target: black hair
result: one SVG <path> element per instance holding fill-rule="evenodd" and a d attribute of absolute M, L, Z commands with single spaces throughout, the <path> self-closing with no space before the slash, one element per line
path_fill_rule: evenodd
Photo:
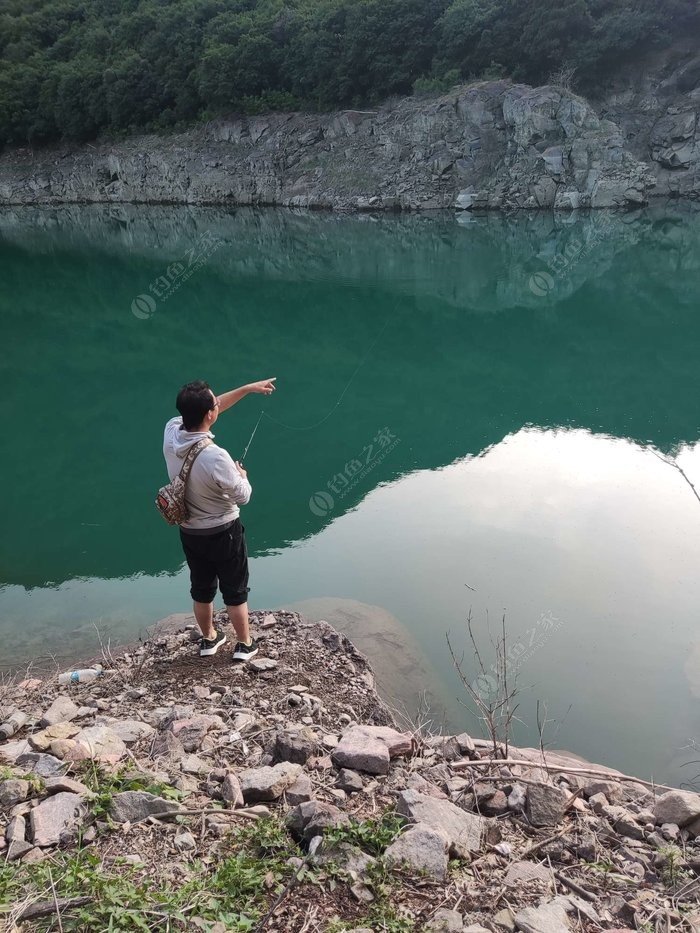
<path fill-rule="evenodd" d="M 207 412 L 215 408 L 215 402 L 212 398 L 212 390 L 206 381 L 198 380 L 182 386 L 177 396 L 176 407 L 182 417 L 185 430 L 191 431 L 201 425 Z"/>

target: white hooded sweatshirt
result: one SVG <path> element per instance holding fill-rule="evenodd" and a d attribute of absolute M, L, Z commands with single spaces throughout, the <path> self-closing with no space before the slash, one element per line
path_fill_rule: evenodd
<path fill-rule="evenodd" d="M 248 504 L 253 489 L 247 479 L 241 476 L 228 452 L 214 444 L 210 444 L 196 457 L 187 482 L 186 503 L 190 513 L 190 519 L 180 527 L 184 530 L 198 534 L 212 533 L 220 527 L 230 525 L 239 515 L 239 505 Z M 179 474 L 186 454 L 194 443 L 206 437 L 213 438 L 212 432 L 189 432 L 182 427 L 182 417 L 174 417 L 165 425 L 163 451 L 170 480 Z"/>

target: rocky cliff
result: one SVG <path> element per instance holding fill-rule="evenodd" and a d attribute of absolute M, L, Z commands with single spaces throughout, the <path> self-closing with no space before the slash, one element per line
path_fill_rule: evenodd
<path fill-rule="evenodd" d="M 411 98 L 389 103 L 377 111 L 347 111 L 323 115 L 295 113 L 218 120 L 174 137 L 145 136 L 77 148 L 10 152 L 0 158 L 0 204 L 37 204 L 114 202 L 300 206 L 314 208 L 389 210 L 554 208 L 617 207 L 644 204 L 653 196 L 696 198 L 700 194 L 698 124 L 700 101 L 700 54 L 677 48 L 662 60 L 644 62 L 592 105 L 570 91 L 552 86 L 534 88 L 501 80 L 472 84 L 431 100 Z"/>

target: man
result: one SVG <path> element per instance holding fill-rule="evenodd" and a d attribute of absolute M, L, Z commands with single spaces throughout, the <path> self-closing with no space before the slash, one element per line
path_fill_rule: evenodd
<path fill-rule="evenodd" d="M 246 470 L 223 449 L 210 442 L 195 458 L 187 483 L 186 502 L 190 517 L 180 528 L 180 537 L 190 571 L 191 592 L 196 620 L 201 632 L 200 656 L 214 655 L 227 640 L 225 634 L 214 627 L 213 604 L 218 582 L 237 640 L 233 656 L 234 660 L 247 661 L 258 653 L 257 643 L 250 637 L 247 600 L 249 573 L 244 528 L 239 519 L 239 505 L 248 504 L 252 490 Z M 275 389 L 276 377 L 245 385 L 217 397 L 205 381 L 197 381 L 184 385 L 177 394 L 176 407 L 180 414 L 165 425 L 163 450 L 171 482 L 179 473 L 185 457 L 192 445 L 204 438 L 214 438 L 211 429 L 220 414 L 251 393 L 270 395 Z"/>

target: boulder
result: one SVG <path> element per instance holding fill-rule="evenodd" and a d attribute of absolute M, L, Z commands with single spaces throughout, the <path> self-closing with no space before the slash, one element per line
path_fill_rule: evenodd
<path fill-rule="evenodd" d="M 372 774 L 387 774 L 389 770 L 389 763 L 392 758 L 409 753 L 413 746 L 412 737 L 385 726 L 367 726 L 361 725 L 349 728 L 342 736 L 338 745 L 332 752 L 332 759 L 336 767 L 368 772 Z"/>
<path fill-rule="evenodd" d="M 282 796 L 286 789 L 292 786 L 303 772 L 299 764 L 283 762 L 273 766 L 267 766 L 244 770 L 239 776 L 243 796 L 246 803 L 275 800 Z"/>
<path fill-rule="evenodd" d="M 31 837 L 35 846 L 42 847 L 57 845 L 66 834 L 74 834 L 86 813 L 86 809 L 81 795 L 67 792 L 61 792 L 44 800 L 30 812 Z"/>
<path fill-rule="evenodd" d="M 448 837 L 424 824 L 419 823 L 409 828 L 387 848 L 384 855 L 385 863 L 391 867 L 405 867 L 414 872 L 423 872 L 438 880 L 444 880 L 448 866 Z"/>
<path fill-rule="evenodd" d="M 407 788 L 414 790 L 422 794 L 440 799 L 448 799 L 447 795 L 438 787 L 420 774 L 416 772 L 412 772 L 408 778 L 407 783 Z"/>
<path fill-rule="evenodd" d="M 174 801 L 165 799 L 144 791 L 124 791 L 113 796 L 111 803 L 111 815 L 115 822 L 122 823 L 128 822 L 133 823 L 143 820 L 150 816 L 158 817 L 184 809 L 181 805 Z"/>
<path fill-rule="evenodd" d="M 528 787 L 526 806 L 527 817 L 534 826 L 554 826 L 562 819 L 568 798 L 566 792 L 551 784 L 533 784 Z"/>
<path fill-rule="evenodd" d="M 421 823 L 441 834 L 448 840 L 450 855 L 459 858 L 468 858 L 471 854 L 479 851 L 484 827 L 484 819 L 474 814 L 466 812 L 447 800 L 442 800 L 427 796 L 408 788 L 399 794 L 397 802 L 397 811 L 415 823 Z"/>
<path fill-rule="evenodd" d="M 682 828 L 700 817 L 700 795 L 688 791 L 674 790 L 666 793 L 658 798 L 653 808 L 657 824 L 674 823 Z"/>
<path fill-rule="evenodd" d="M 78 715 L 79 707 L 68 696 L 60 695 L 53 702 L 41 718 L 40 725 L 44 727 L 48 727 L 62 722 L 69 721 Z"/>

